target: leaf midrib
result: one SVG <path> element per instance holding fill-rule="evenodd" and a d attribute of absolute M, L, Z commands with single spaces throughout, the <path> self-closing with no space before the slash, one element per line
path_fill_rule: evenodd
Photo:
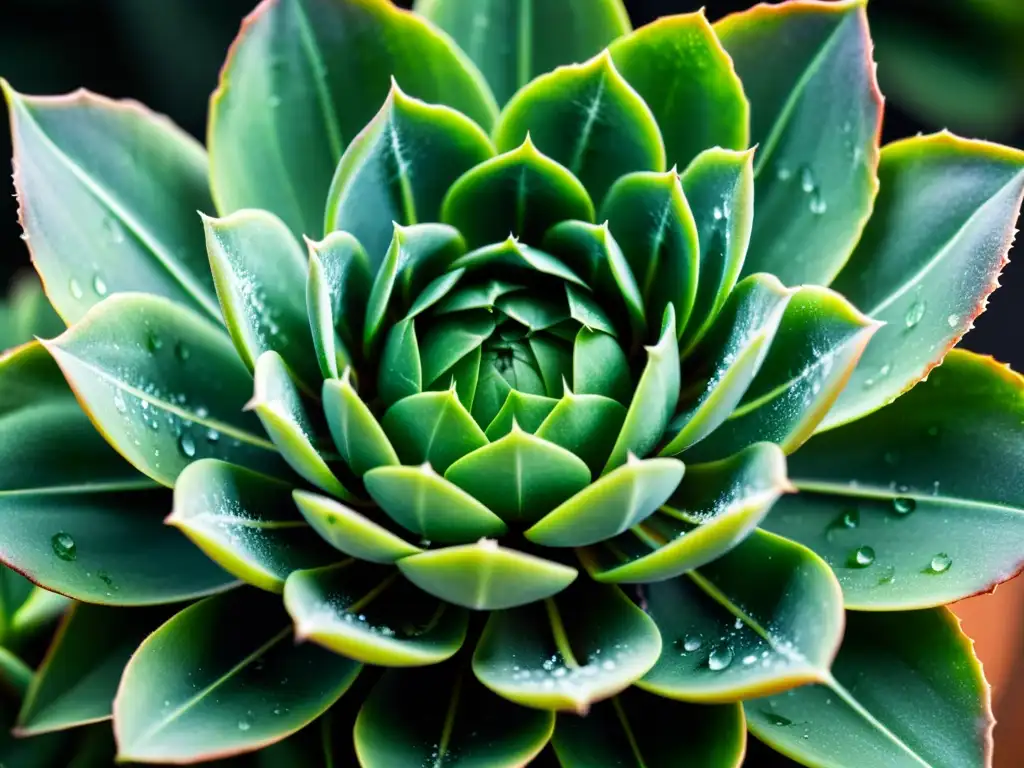
<path fill-rule="evenodd" d="M 913 491 L 903 492 L 867 485 L 859 485 L 855 488 L 846 483 L 840 483 L 825 481 L 807 481 L 791 477 L 793 484 L 801 491 L 858 498 L 890 501 L 895 498 L 906 498 L 923 503 L 928 502 L 970 509 L 1004 512 L 1024 516 L 1024 509 L 1000 503 L 960 498 L 946 495 L 934 495 Z"/>
<path fill-rule="evenodd" d="M 34 488 L 0 490 L 0 499 L 14 497 L 51 496 L 66 494 L 72 495 L 96 493 L 125 492 L 161 489 L 165 487 L 147 478 L 130 481 L 114 481 L 102 483 L 87 483 L 47 486 Z"/>

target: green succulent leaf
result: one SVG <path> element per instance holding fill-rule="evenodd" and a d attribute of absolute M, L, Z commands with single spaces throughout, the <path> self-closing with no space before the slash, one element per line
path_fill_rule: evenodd
<path fill-rule="evenodd" d="M 316 430 L 303 403 L 302 393 L 294 380 L 292 371 L 277 352 L 267 350 L 256 362 L 254 394 L 245 409 L 256 412 L 267 434 L 284 459 L 300 476 L 321 489 L 347 500 L 354 500 L 353 496 L 336 477 L 317 443 Z"/>
<path fill-rule="evenodd" d="M 522 430 L 514 423 L 509 434 L 464 456 L 445 471 L 445 479 L 467 492 L 506 522 L 529 523 L 537 520 L 589 484 L 591 477 L 590 470 L 581 459 L 563 448 Z"/>
<path fill-rule="evenodd" d="M 261 589 L 278 593 L 283 590 L 286 578 L 293 571 L 325 564 L 333 560 L 333 552 L 297 513 L 291 502 L 291 485 L 215 459 L 204 459 L 189 466 L 179 477 L 174 490 L 174 508 L 167 521 L 187 536 L 213 561 L 238 578 Z"/>
<path fill-rule="evenodd" d="M 872 318 L 886 323 L 869 346 L 825 423 L 826 427 L 853 420 L 894 400 L 921 379 L 972 326 L 996 286 L 1015 232 L 1014 221 L 1024 196 L 1024 152 L 942 133 L 899 141 L 884 148 L 879 173 L 883 185 L 873 216 L 855 252 L 833 286 Z"/>
<path fill-rule="evenodd" d="M 246 587 L 200 601 L 181 611 L 149 636 L 129 660 L 114 702 L 114 724 L 119 760 L 170 763 L 203 761 L 255 750 L 282 739 L 316 719 L 348 689 L 362 668 L 358 663 L 311 644 L 295 645 L 290 621 L 278 598 Z"/>
<path fill-rule="evenodd" d="M 647 610 L 657 625 L 666 646 L 656 666 L 637 684 L 646 690 L 668 698 L 699 702 L 717 702 L 742 700 L 828 679 L 828 670 L 842 637 L 844 621 L 841 590 L 829 567 L 809 549 L 771 534 L 757 531 L 737 547 L 701 569 L 675 579 L 645 586 Z"/>
<path fill-rule="evenodd" d="M 34 273 L 28 271 L 16 274 L 9 288 L 6 305 L 0 304 L 0 351 L 7 350 L 30 341 L 35 337 L 46 339 L 52 338 L 60 334 L 66 327 L 63 321 L 50 304 L 39 279 Z"/>
<path fill-rule="evenodd" d="M 755 163 L 756 216 L 744 273 L 770 272 L 788 285 L 831 282 L 849 257 L 870 214 L 878 186 L 876 174 L 883 102 L 876 83 L 864 0 L 845 0 L 834 3 L 795 3 L 758 6 L 715 23 L 715 32 L 732 58 L 750 104 L 750 142 L 759 146 Z"/>
<path fill-rule="evenodd" d="M 395 569 L 348 560 L 338 564 L 315 570 L 298 571 L 289 576 L 284 595 L 285 606 L 295 622 L 297 639 L 314 642 L 334 652 L 363 663 L 392 667 L 420 666 L 442 662 L 456 653 L 462 645 L 468 624 L 468 614 L 465 609 L 427 598 Z"/>
<path fill-rule="evenodd" d="M 369 471 L 363 476 L 367 491 L 378 505 L 398 524 L 426 539 L 447 543 L 460 543 L 484 536 L 496 536 L 507 532 L 507 527 L 501 518 L 474 497 L 433 470 L 428 463 L 418 466 L 383 466 Z"/>
<path fill-rule="evenodd" d="M 571 171 L 582 183 L 593 200 L 600 201 L 619 176 L 636 171 L 665 171 L 665 151 L 655 118 L 643 100 L 618 73 L 609 53 L 605 51 L 584 63 L 565 66 L 537 78 L 521 89 L 504 108 L 494 129 L 494 139 L 498 151 L 506 152 L 518 148 L 528 134 L 539 150 Z"/>
<path fill-rule="evenodd" d="M 688 377 L 691 381 L 680 394 L 681 408 L 669 424 L 668 434 L 673 435 L 668 444 L 661 449 L 661 455 L 676 455 L 708 436 L 731 415 L 757 374 L 770 348 L 792 293 L 771 275 L 760 274 L 747 277 L 735 287 L 704 340 L 695 349 L 688 361 Z"/>
<path fill-rule="evenodd" d="M 31 343 L 0 357 L 0 454 L 6 458 L 0 466 L 0 559 L 35 582 L 57 592 L 88 602 L 126 606 L 170 603 L 218 591 L 234 583 L 232 578 L 209 560 L 186 539 L 162 524 L 171 496 L 124 461 L 103 439 L 74 399 L 52 358 L 38 343 Z M 9 626 L 16 627 L 18 614 L 12 615 Z"/>
<path fill-rule="evenodd" d="M 350 143 L 338 165 L 327 201 L 325 230 L 329 232 L 343 230 L 355 236 L 366 248 L 374 265 L 379 264 L 391 240 L 394 223 L 406 226 L 438 220 L 441 202 L 450 185 L 466 171 L 494 156 L 495 151 L 488 136 L 471 120 L 449 107 L 429 104 L 407 96 L 393 80 L 390 92 L 380 110 Z"/>
<path fill-rule="evenodd" d="M 222 219 L 203 218 L 211 269 L 227 326 L 240 357 L 249 369 L 253 370 L 259 357 L 266 351 L 277 351 L 309 389 L 318 380 L 320 373 L 313 347 L 305 296 L 307 273 L 306 257 L 297 241 L 280 219 L 266 211 L 242 210 Z"/>
<path fill-rule="evenodd" d="M 492 614 L 480 638 L 473 657 L 473 671 L 479 681 L 499 695 L 521 705 L 548 710 L 569 711 L 584 715 L 593 703 L 617 694 L 641 677 L 655 664 L 661 651 L 661 640 L 654 622 L 617 588 L 582 579 L 555 597 L 544 601 Z"/>
<path fill-rule="evenodd" d="M 492 313 L 480 309 L 441 318 L 423 335 L 419 345 L 424 387 L 446 389 L 454 383 L 457 392 L 463 377 L 452 377 L 452 369 L 468 356 L 479 351 L 481 346 L 495 330 L 496 320 Z M 472 409 L 475 386 L 467 393 L 460 393 L 460 399 L 468 409 Z"/>
<path fill-rule="evenodd" d="M 688 466 L 686 474 L 664 506 L 636 528 L 608 540 L 605 544 L 582 552 L 581 556 L 592 576 L 598 581 L 618 583 L 653 582 L 673 578 L 714 561 L 742 542 L 762 520 L 780 496 L 793 488 L 786 477 L 786 459 L 777 445 L 759 442 L 723 461 Z"/>
<path fill-rule="evenodd" d="M 609 49 L 617 69 L 648 105 L 660 127 L 668 162 L 679 167 L 685 167 L 709 146 L 741 151 L 748 146 L 748 104 L 732 63 L 702 11 L 663 17 L 616 41 Z"/>
<path fill-rule="evenodd" d="M 309 253 L 309 260 L 306 287 L 306 306 L 313 342 L 323 378 L 338 378 L 342 370 L 351 365 L 353 353 L 358 350 L 357 342 L 362 336 L 362 323 L 372 281 L 368 256 L 358 241 L 346 232 L 332 232 L 321 242 L 306 241 Z"/>
<path fill-rule="evenodd" d="M 799 688 L 780 695 L 744 702 L 750 731 L 773 748 L 806 764 L 840 764 L 854 754 L 864 764 L 882 764 L 899 768 L 933 766 L 980 766 L 991 764 L 990 730 L 994 722 L 990 710 L 988 687 L 968 639 L 960 629 L 957 618 L 946 608 L 895 613 L 849 613 L 844 642 L 824 684 Z"/>
<path fill-rule="evenodd" d="M 673 768 L 684 765 L 714 766 L 718 768 L 738 768 L 744 761 L 746 733 L 742 708 L 738 704 L 698 705 L 662 699 L 636 689 L 630 689 L 612 700 L 597 704 L 586 717 L 559 716 L 552 740 L 553 747 L 561 766 L 565 768 L 584 768 L 599 765 L 644 766 L 648 768 Z"/>
<path fill-rule="evenodd" d="M 615 183 L 605 198 L 600 211 L 600 219 L 607 222 L 636 280 L 645 308 L 645 316 L 650 319 L 661 317 L 666 306 L 671 304 L 675 310 L 677 338 L 682 336 L 694 306 L 697 294 L 699 259 L 698 230 L 677 173 L 674 169 L 666 173 L 638 172 L 624 176 Z"/>
<path fill-rule="evenodd" d="M 520 707 L 492 693 L 479 683 L 460 659 L 443 664 L 411 670 L 388 670 L 377 682 L 361 709 L 355 723 L 354 740 L 359 763 L 366 768 L 430 765 L 485 766 L 489 768 L 515 768 L 529 764 L 547 744 L 554 727 L 554 713 Z"/>
<path fill-rule="evenodd" d="M 1024 379 L 990 360 L 966 351 L 954 350 L 931 376 L 897 401 L 870 416 L 815 437 L 791 458 L 790 473 L 800 494 L 783 500 L 764 523 L 768 529 L 811 547 L 831 565 L 843 587 L 847 607 L 873 610 L 903 610 L 941 605 L 986 590 L 1019 572 L 1024 563 L 1023 498 L 1019 486 L 1018 442 L 1024 411 Z"/>
<path fill-rule="evenodd" d="M 270 0 L 250 16 L 230 52 L 212 101 L 208 138 L 213 193 L 222 214 L 242 208 L 261 208 L 280 216 L 295 235 L 322 235 L 324 205 L 334 172 L 345 151 L 386 100 L 393 76 L 412 97 L 459 110 L 489 130 L 497 113 L 496 104 L 480 74 L 466 56 L 430 24 L 384 0 Z"/>
<path fill-rule="evenodd" d="M 479 271 L 487 273 L 508 273 L 508 277 L 536 278 L 537 273 L 554 277 L 566 282 L 584 287 L 588 287 L 573 270 L 569 268 L 558 259 L 545 252 L 520 242 L 514 235 L 509 234 L 500 242 L 477 248 L 459 259 L 451 266 L 455 268 L 463 268 L 472 273 Z"/>
<path fill-rule="evenodd" d="M 623 404 L 629 404 L 633 395 L 633 388 L 628 358 L 617 340 L 604 332 L 581 328 L 575 339 L 573 353 L 572 389 L 579 395 L 597 395 L 607 397 Z"/>
<path fill-rule="evenodd" d="M 445 391 L 423 393 L 407 397 L 397 402 L 386 411 L 380 423 L 404 464 L 429 463 L 437 472 L 443 473 L 455 460 L 489 443 L 485 434 L 460 401 L 453 389 Z"/>
<path fill-rule="evenodd" d="M 24 696 L 31 684 L 34 672 L 30 667 L 11 651 L 4 647 L 0 647 L 0 702 L 5 704 L 8 697 L 13 697 L 16 702 Z"/>
<path fill-rule="evenodd" d="M 540 426 L 560 401 L 550 397 L 520 392 L 519 390 L 510 390 L 501 408 L 488 425 L 485 434 L 489 441 L 496 441 L 512 432 L 514 424 L 527 433 L 536 433 Z"/>
<path fill-rule="evenodd" d="M 22 223 L 35 265 L 46 286 L 49 299 L 64 321 L 75 322 L 109 293 L 142 292 L 163 296 L 219 320 L 220 314 L 195 219 L 196 210 L 213 210 L 207 183 L 207 158 L 201 146 L 167 119 L 155 115 L 134 102 L 117 102 L 83 91 L 60 97 L 29 97 L 17 93 L 4 81 L 0 81 L 10 111 L 15 149 L 15 181 Z"/>
<path fill-rule="evenodd" d="M 639 460 L 630 454 L 626 463 L 606 474 L 558 506 L 525 531 L 526 538 L 540 545 L 558 547 L 576 547 L 590 545 L 617 535 L 646 519 L 665 503 L 675 490 L 684 474 L 683 464 L 679 460 L 662 458 Z"/>
<path fill-rule="evenodd" d="M 834 403 L 867 344 L 880 325 L 859 312 L 840 295 L 828 289 L 815 286 L 804 286 L 793 292 L 784 310 L 770 347 L 739 405 L 716 430 L 684 453 L 686 461 L 705 461 L 723 458 L 754 442 L 774 441 L 788 453 L 793 452 L 808 439 Z"/>
<path fill-rule="evenodd" d="M 296 489 L 292 495 L 301 513 L 320 536 L 337 549 L 352 557 L 375 563 L 392 563 L 403 557 L 422 552 L 420 548 L 408 543 L 378 516 L 370 517 L 347 507 L 332 499 Z"/>
<path fill-rule="evenodd" d="M 127 609 L 77 603 L 72 606 L 58 630 L 45 659 L 38 672 L 33 678 L 18 716 L 16 731 L 23 737 L 72 728 L 110 718 L 114 696 L 125 665 L 135 649 L 169 614 L 166 608 L 143 608 Z"/>
<path fill-rule="evenodd" d="M 567 389 L 535 431 L 538 437 L 566 449 L 584 461 L 594 476 L 598 475 L 606 462 L 624 422 L 626 414 L 625 408 L 615 400 L 601 395 L 585 394 L 575 394 Z"/>
<path fill-rule="evenodd" d="M 377 391 L 378 397 L 384 406 L 389 406 L 407 397 L 411 397 L 422 392 L 422 365 L 414 319 L 407 317 L 394 325 L 388 333 L 381 354 L 381 359 L 378 372 Z"/>
<path fill-rule="evenodd" d="M 401 559 L 397 566 L 409 580 L 425 591 L 446 601 L 476 610 L 495 611 L 526 604 L 549 597 L 563 590 L 576 579 L 578 572 L 571 567 L 501 546 L 494 540 L 482 539 L 478 543 L 432 550 Z"/>
<path fill-rule="evenodd" d="M 340 381 L 329 380 L 324 382 L 322 399 L 324 411 L 331 434 L 342 458 L 354 473 L 361 476 L 371 469 L 382 466 L 399 464 L 399 459 L 386 434 L 368 406 L 362 401 L 351 382 L 351 372 L 347 369 Z"/>
<path fill-rule="evenodd" d="M 540 152 L 528 135 L 519 147 L 478 165 L 459 178 L 447 193 L 442 205 L 440 220 L 457 228 L 472 249 L 503 241 L 511 235 L 533 245 L 540 245 L 545 232 L 552 226 L 564 220 L 577 219 L 592 222 L 594 218 L 594 206 L 584 186 L 567 168 Z"/>
<path fill-rule="evenodd" d="M 509 0 L 498 0 L 469 7 L 459 0 L 415 0 L 414 9 L 452 36 L 484 74 L 499 104 L 503 105 L 520 89 L 538 77 L 561 66 L 584 61 L 598 53 L 618 37 L 631 31 L 629 17 L 620 0 L 546 0 L 542 2 Z"/>

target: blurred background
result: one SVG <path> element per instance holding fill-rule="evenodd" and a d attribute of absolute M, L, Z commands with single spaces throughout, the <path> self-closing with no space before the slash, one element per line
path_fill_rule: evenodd
<path fill-rule="evenodd" d="M 207 103 L 228 45 L 257 0 L 3 0 L 0 12 L 0 73 L 19 91 L 31 94 L 58 94 L 82 87 L 112 96 L 134 98 L 167 115 L 201 140 L 204 134 Z M 883 141 L 944 129 L 1024 148 L 1024 0 L 871 0 L 868 11 L 875 43 L 879 82 L 887 98 Z M 989 595 L 969 599 L 955 606 L 975 644 L 991 682 L 997 718 L 995 768 L 1024 766 L 1024 577 Z M 1012 260 L 989 307 L 962 345 L 1024 369 L 1024 255 L 1017 261 Z M 661 15 L 695 10 L 703 5 L 710 20 L 749 6 L 754 0 L 624 0 L 636 27 Z M 14 199 L 7 193 L 0 195 L 0 289 L 4 289 L 14 274 L 28 265 L 28 254 L 19 236 Z M 0 157 L 11 157 L 8 131 L 0 131 Z"/>

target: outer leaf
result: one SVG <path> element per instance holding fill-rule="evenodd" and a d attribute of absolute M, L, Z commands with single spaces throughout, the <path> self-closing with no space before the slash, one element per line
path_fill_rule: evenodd
<path fill-rule="evenodd" d="M 617 588 L 598 585 L 584 579 L 557 596 L 546 601 L 491 614 L 473 656 L 473 672 L 482 683 L 500 695 L 523 706 L 586 713 L 591 704 L 619 693 L 645 674 L 658 659 L 662 644 L 655 624 Z"/>
<path fill-rule="evenodd" d="M 293 497 L 301 513 L 322 538 L 336 548 L 352 557 L 375 563 L 391 563 L 403 557 L 419 553 L 421 549 L 410 544 L 383 524 L 381 520 L 373 519 L 353 510 L 334 500 L 303 491 L 295 490 Z"/>
<path fill-rule="evenodd" d="M 839 764 L 855 753 L 863 763 L 910 768 L 925 766 L 981 766 L 991 764 L 991 716 L 988 687 L 968 639 L 950 610 L 940 609 L 889 614 L 849 614 L 844 643 L 834 663 L 832 675 L 825 684 L 799 688 L 774 697 L 744 702 L 749 728 L 760 740 L 806 764 Z"/>
<path fill-rule="evenodd" d="M 441 202 L 450 185 L 466 171 L 494 156 L 495 150 L 488 136 L 472 121 L 453 109 L 424 102 L 406 95 L 393 79 L 391 89 L 381 109 L 350 143 L 338 165 L 327 201 L 325 231 L 346 230 L 366 246 L 374 265 L 379 264 L 388 248 L 393 232 L 392 222 L 405 226 L 438 220 Z"/>
<path fill-rule="evenodd" d="M 296 646 L 291 637 L 291 624 L 275 597 L 245 589 L 201 601 L 183 610 L 147 638 L 129 662 L 114 702 L 114 725 L 119 759 L 163 763 L 197 762 L 252 751 L 285 738 L 321 715 L 352 683 L 361 668 L 357 663 L 312 645 Z"/>
<path fill-rule="evenodd" d="M 341 381 L 325 381 L 323 389 L 323 407 L 333 439 L 344 461 L 355 474 L 360 475 L 378 466 L 399 464 L 399 460 L 384 431 L 368 407 L 359 396 L 352 385 L 350 371 L 346 371 Z"/>
<path fill-rule="evenodd" d="M 208 458 L 189 466 L 178 479 L 174 493 L 174 508 L 166 523 L 180 529 L 212 560 L 238 578 L 261 589 L 281 593 L 288 574 L 296 570 L 325 564 L 333 559 L 333 552 L 299 516 L 291 503 L 291 486 L 287 484 L 233 465 Z"/>
<path fill-rule="evenodd" d="M 567 390 L 535 432 L 538 437 L 568 450 L 583 460 L 593 475 L 597 475 L 604 465 L 623 424 L 627 411 L 616 401 L 600 395 L 578 395 Z"/>
<path fill-rule="evenodd" d="M 826 427 L 854 420 L 892 401 L 924 376 L 958 342 L 987 304 L 987 297 L 995 288 L 1015 232 L 1014 225 L 1024 194 L 1024 152 L 941 134 L 899 141 L 884 148 L 879 173 L 883 184 L 876 211 L 848 265 L 836 280 L 835 287 L 872 318 L 888 323 L 868 348 L 826 423 Z"/>
<path fill-rule="evenodd" d="M 769 529 L 810 546 L 829 562 L 838 575 L 848 607 L 875 610 L 902 610 L 944 604 L 991 588 L 1024 568 L 1024 501 L 1019 482 L 1018 437 L 1024 413 L 1024 379 L 986 358 L 955 349 L 925 381 L 891 405 L 864 419 L 815 437 L 791 459 L 791 474 L 801 494 L 783 501 L 765 523 Z"/>
<path fill-rule="evenodd" d="M 281 220 L 265 211 L 243 210 L 223 219 L 203 218 L 211 269 L 229 331 L 241 358 L 250 370 L 254 369 L 258 358 L 266 351 L 278 351 L 309 389 L 319 379 L 319 370 L 309 327 L 308 311 L 304 300 L 307 268 L 305 257 L 298 243 Z"/>
<path fill-rule="evenodd" d="M 407 578 L 423 590 L 446 601 L 477 610 L 500 610 L 530 603 L 557 594 L 574 581 L 578 573 L 574 568 L 500 546 L 494 540 L 482 539 L 476 544 L 437 549 L 404 558 L 398 562 L 398 567 Z"/>
<path fill-rule="evenodd" d="M 459 650 L 466 634 L 468 614 L 465 610 L 435 600 L 425 599 L 421 592 L 392 569 L 347 561 L 327 568 L 295 572 L 289 577 L 285 592 L 285 605 L 296 624 L 296 636 L 301 640 L 310 640 L 332 651 L 364 663 L 386 666 L 420 666 L 437 663 L 449 658 Z"/>
<path fill-rule="evenodd" d="M 458 228 L 471 248 L 502 242 L 511 234 L 533 245 L 539 245 L 547 229 L 561 221 L 572 219 L 594 221 L 594 208 L 585 188 L 568 169 L 541 153 L 527 136 L 521 146 L 480 164 L 460 177 L 450 189 L 442 204 L 441 221 Z"/>
<path fill-rule="evenodd" d="M 554 714 L 517 706 L 487 691 L 458 660 L 446 664 L 413 670 L 393 670 L 386 672 L 374 687 L 359 713 L 354 730 L 355 747 L 360 764 L 366 768 L 390 768 L 394 766 L 449 765 L 470 768 L 514 768 L 529 764 L 547 744 L 554 726 Z"/>
<path fill-rule="evenodd" d="M 715 31 L 733 60 L 751 107 L 750 143 L 759 145 L 755 166 L 756 216 L 744 274 L 772 272 L 787 285 L 831 282 L 849 256 L 871 211 L 878 184 L 876 173 L 883 102 L 876 83 L 864 0 L 844 0 L 836 3 L 808 2 L 759 6 L 716 22 Z"/>
<path fill-rule="evenodd" d="M 168 616 L 168 609 L 123 609 L 76 603 L 71 608 L 58 631 L 38 673 L 33 679 L 18 717 L 17 728 L 19 736 L 33 736 L 51 731 L 62 730 L 110 718 L 113 698 L 126 663 L 140 642 Z"/>
<path fill-rule="evenodd" d="M 606 543 L 613 558 L 602 558 L 602 549 L 587 550 L 582 556 L 592 575 L 597 581 L 619 583 L 663 581 L 710 563 L 742 542 L 761 521 L 782 493 L 793 489 L 786 477 L 785 459 L 779 447 L 769 443 L 757 443 L 721 462 L 692 465 L 662 512 L 649 518 L 638 527 Z"/>
<path fill-rule="evenodd" d="M 695 13 L 662 17 L 617 41 L 609 48 L 616 67 L 650 107 L 662 131 L 668 162 L 684 168 L 701 152 L 711 146 L 743 151 L 748 145 L 748 104 L 731 60 L 722 47 L 702 10 Z"/>
<path fill-rule="evenodd" d="M 524 533 L 528 540 L 547 546 L 568 547 L 586 546 L 612 537 L 641 522 L 655 512 L 675 490 L 683 476 L 684 468 L 682 462 L 671 459 L 638 460 L 631 453 L 625 464 L 618 467 L 561 504 Z"/>
<path fill-rule="evenodd" d="M 377 393 L 384 406 L 389 406 L 406 397 L 418 394 L 422 391 L 422 369 L 417 337 L 413 319 L 407 318 L 393 325 L 389 332 L 381 354 L 381 360 L 378 371 Z"/>
<path fill-rule="evenodd" d="M 696 300 L 699 262 L 698 230 L 675 169 L 663 174 L 639 172 L 620 178 L 608 193 L 601 207 L 600 218 L 606 220 L 634 275 L 643 299 L 647 318 L 661 317 L 667 304 L 672 304 L 675 311 L 677 336 L 682 336 Z"/>
<path fill-rule="evenodd" d="M 563 65 L 584 61 L 630 30 L 629 17 L 620 0 L 545 0 L 541 2 L 509 0 L 498 0 L 468 7 L 459 0 L 416 0 L 414 9 L 450 34 L 483 72 L 500 105 L 507 102 L 515 92 L 538 77 Z"/>
<path fill-rule="evenodd" d="M 448 39 L 424 21 L 384 0 L 266 0 L 247 20 L 228 57 L 212 102 L 208 141 L 210 147 L 214 196 L 222 213 L 248 207 L 266 209 L 280 216 L 296 234 L 321 235 L 324 204 L 334 171 L 346 147 L 375 114 L 387 97 L 391 76 L 397 79 L 408 94 L 431 103 L 451 105 L 488 129 L 498 111 L 480 73 Z"/>
<path fill-rule="evenodd" d="M 859 312 L 838 294 L 824 288 L 804 286 L 792 294 L 763 363 L 747 390 L 741 403 L 715 431 L 684 454 L 687 460 L 707 461 L 725 457 L 754 442 L 765 441 L 775 442 L 790 454 L 809 438 L 838 396 L 868 342 L 880 326 Z"/>
<path fill-rule="evenodd" d="M 47 588 L 89 602 L 123 605 L 168 603 L 203 595 L 229 586 L 233 580 L 182 537 L 161 523 L 170 502 L 169 495 L 122 460 L 104 441 L 73 398 L 51 357 L 35 342 L 0 358 L 0 473 L 0 560 Z M 9 626 L 14 629 L 20 621 L 15 613 Z"/>
<path fill-rule="evenodd" d="M 648 768 L 672 768 L 685 765 L 737 768 L 743 763 L 746 741 L 743 712 L 738 704 L 708 706 L 688 704 L 655 697 L 633 688 L 610 701 L 598 704 L 586 717 L 559 717 L 552 741 L 558 759 L 564 768 L 585 768 L 598 765 L 644 766 Z"/>
<path fill-rule="evenodd" d="M 382 417 L 382 426 L 405 465 L 429 462 L 436 471 L 443 473 L 455 460 L 487 444 L 486 436 L 452 390 L 441 392 L 429 392 L 405 398 L 394 404 Z"/>
<path fill-rule="evenodd" d="M 517 148 L 529 134 L 541 152 L 563 165 L 581 181 L 593 200 L 601 200 L 611 185 L 621 176 L 634 171 L 665 171 L 665 151 L 655 118 L 644 101 L 620 75 L 607 50 L 584 63 L 567 66 L 537 78 L 521 89 L 504 108 L 494 129 L 495 144 L 500 152 Z"/>
<path fill-rule="evenodd" d="M 699 702 L 736 701 L 828 679 L 828 668 L 838 648 L 843 628 L 842 595 L 838 584 L 827 565 L 806 548 L 770 534 L 757 531 L 735 549 L 700 570 L 672 580 L 646 586 L 647 607 L 667 646 L 655 668 L 637 685 L 661 696 Z"/>
<path fill-rule="evenodd" d="M 167 120 L 132 102 L 116 102 L 82 91 L 64 97 L 28 97 L 15 93 L 5 81 L 0 81 L 10 109 L 14 147 L 15 179 L 21 220 L 36 268 L 43 279 L 49 299 L 65 321 L 74 323 L 107 294 L 125 291 L 155 293 L 216 318 L 220 315 L 206 262 L 200 233 L 195 224 L 195 210 L 212 210 L 207 181 L 207 159 L 201 146 Z"/>

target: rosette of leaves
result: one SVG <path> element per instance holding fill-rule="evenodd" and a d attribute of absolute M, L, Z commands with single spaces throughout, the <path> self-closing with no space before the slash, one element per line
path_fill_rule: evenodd
<path fill-rule="evenodd" d="M 67 332 L 23 348 L 0 363 L 0 391 L 24 392 L 5 417 L 5 485 L 0 501 L 0 557 L 44 587 L 79 600 L 19 712 L 19 733 L 60 730 L 112 716 L 121 761 L 192 763 L 251 752 L 262 765 L 467 766 L 739 765 L 749 734 L 803 765 L 978 766 L 989 760 L 990 702 L 979 666 L 946 603 L 990 588 L 1021 568 L 1024 536 L 1020 482 L 1022 379 L 990 360 L 952 348 L 982 310 L 1004 263 L 1024 185 L 1024 152 L 941 133 L 878 147 L 882 108 L 862 1 L 761 6 L 711 25 L 701 13 L 668 17 L 633 32 L 618 0 L 425 1 L 411 14 L 380 0 L 267 0 L 244 22 L 211 103 L 208 151 L 141 107 L 82 94 L 54 99 L 8 93 L 15 140 L 16 185 L 29 247 Z"/>

